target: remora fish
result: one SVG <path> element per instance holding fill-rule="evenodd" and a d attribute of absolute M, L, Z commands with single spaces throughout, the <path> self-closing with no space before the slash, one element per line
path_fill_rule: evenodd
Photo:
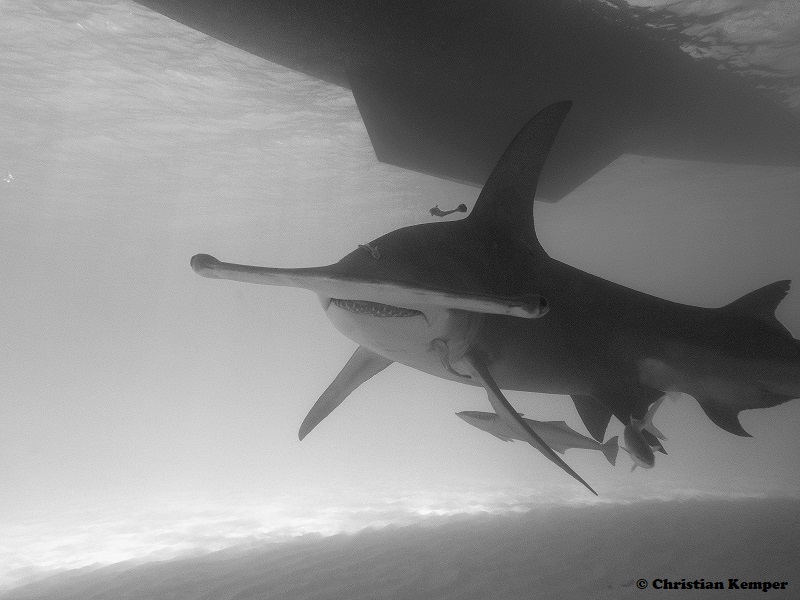
<path fill-rule="evenodd" d="M 652 419 L 666 396 L 664 395 L 651 405 L 644 418 L 640 420 L 632 418 L 630 423 L 624 428 L 623 436 L 626 444 L 622 448 L 629 454 L 634 463 L 631 472 L 638 466 L 647 469 L 653 468 L 655 461 L 654 449 L 666 454 L 663 445 L 658 441 L 667 439 L 653 424 Z"/>
<path fill-rule="evenodd" d="M 647 469 L 654 467 L 655 459 L 654 453 L 651 447 L 645 439 L 640 429 L 631 423 L 626 426 L 623 433 L 625 444 L 623 448 L 629 455 L 634 463 L 631 469 L 632 472 L 637 466 Z"/>
<path fill-rule="evenodd" d="M 743 409 L 771 407 L 800 396 L 800 345 L 774 316 L 774 309 L 789 290 L 788 280 L 770 284 L 720 308 L 701 308 L 664 300 L 591 275 L 549 257 L 538 241 L 534 228 L 533 204 L 539 173 L 572 102 L 554 103 L 533 116 L 512 141 L 490 175 L 470 214 L 461 220 L 406 226 L 362 245 L 335 264 L 322 267 L 283 269 L 223 263 L 204 253 L 193 257 L 190 264 L 200 276 L 299 288 L 314 290 L 333 325 L 360 346 L 340 373 L 311 409 L 299 430 L 301 439 L 362 383 L 395 361 L 445 379 L 484 387 L 494 410 L 514 432 L 583 484 L 590 487 L 526 424 L 503 395 L 501 389 L 570 395 L 590 434 L 601 442 L 612 413 L 624 424 L 643 417 L 650 405 L 665 392 L 683 392 L 694 396 L 714 423 L 731 433 L 746 435 L 736 416 Z"/>
<path fill-rule="evenodd" d="M 467 206 L 463 203 L 458 205 L 455 209 L 444 211 L 440 209 L 437 205 L 430 209 L 430 215 L 438 217 L 442 217 L 458 212 L 467 212 Z"/>
<path fill-rule="evenodd" d="M 585 436 L 572 429 L 563 421 L 540 421 L 525 418 L 523 419 L 537 435 L 555 451 L 563 454 L 567 449 L 578 448 L 601 451 L 611 464 L 615 465 L 618 452 L 618 437 L 614 436 L 602 444 L 591 438 Z M 518 438 L 515 434 L 497 414 L 479 411 L 463 411 L 455 414 L 460 418 L 471 425 L 507 442 Z"/>

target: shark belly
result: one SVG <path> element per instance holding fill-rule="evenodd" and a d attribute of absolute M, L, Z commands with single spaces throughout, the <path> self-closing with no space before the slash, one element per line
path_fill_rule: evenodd
<path fill-rule="evenodd" d="M 466 370 L 457 368 L 461 359 L 475 341 L 481 318 L 480 314 L 433 305 L 399 307 L 355 300 L 340 300 L 319 296 L 330 322 L 344 335 L 358 344 L 388 359 L 439 377 L 470 383 L 469 377 L 461 374 Z M 448 354 L 443 357 L 441 347 L 442 342 Z"/>
<path fill-rule="evenodd" d="M 543 319 L 527 320 L 499 315 L 488 315 L 430 305 L 398 307 L 355 301 L 338 301 L 320 295 L 320 300 L 330 321 L 344 335 L 358 344 L 388 359 L 435 376 L 476 386 L 467 374 L 469 370 L 461 359 L 469 350 L 477 350 L 487 363 L 500 388 L 510 390 L 557 394 L 585 394 L 591 387 L 590 379 L 569 355 L 559 334 L 559 328 L 551 323 L 542 325 Z M 369 309 L 360 307 L 365 304 L 373 304 Z M 441 342 L 446 346 L 444 357 Z M 420 314 L 410 315 L 410 309 Z"/>

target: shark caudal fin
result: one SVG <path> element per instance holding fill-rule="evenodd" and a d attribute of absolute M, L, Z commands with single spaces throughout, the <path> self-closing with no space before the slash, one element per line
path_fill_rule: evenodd
<path fill-rule="evenodd" d="M 789 292 L 791 280 L 781 280 L 757 289 L 722 307 L 724 310 L 746 316 L 754 317 L 787 336 L 793 337 L 791 333 L 779 322 L 775 315 L 775 310 Z"/>
<path fill-rule="evenodd" d="M 611 465 L 614 466 L 617 458 L 619 447 L 618 440 L 618 436 L 614 436 L 601 445 L 601 449 L 604 455 Z"/>
<path fill-rule="evenodd" d="M 468 218 L 474 222 L 490 223 L 505 235 L 517 239 L 525 239 L 533 254 L 546 255 L 536 237 L 533 218 L 533 203 L 540 174 L 562 123 L 572 105 L 572 101 L 562 101 L 550 105 L 540 111 L 530 119 L 513 139 L 494 168 L 482 190 Z"/>

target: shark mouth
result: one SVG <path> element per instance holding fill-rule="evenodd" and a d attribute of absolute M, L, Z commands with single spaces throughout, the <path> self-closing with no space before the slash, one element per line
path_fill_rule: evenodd
<path fill-rule="evenodd" d="M 357 314 L 365 314 L 383 318 L 388 317 L 411 317 L 424 314 L 421 311 L 388 305 L 370 301 L 356 300 L 348 300 L 332 298 L 330 302 L 342 309 Z"/>

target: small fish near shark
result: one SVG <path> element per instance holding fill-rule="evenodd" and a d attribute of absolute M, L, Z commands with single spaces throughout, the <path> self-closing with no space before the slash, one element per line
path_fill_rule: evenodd
<path fill-rule="evenodd" d="M 653 424 L 652 420 L 655 413 L 658 409 L 666 396 L 665 394 L 655 402 L 648 410 L 644 418 L 640 420 L 632 418 L 630 423 L 624 428 L 623 437 L 626 445 L 622 447 L 629 455 L 633 461 L 632 472 L 637 466 L 647 469 L 653 468 L 655 464 L 654 449 L 667 454 L 659 440 L 667 439 Z"/>
<path fill-rule="evenodd" d="M 555 451 L 563 454 L 567 449 L 578 448 L 601 451 L 611 465 L 615 465 L 618 452 L 618 437 L 615 436 L 602 443 L 581 434 L 571 428 L 563 421 L 537 421 L 525 418 L 524 420 L 537 435 Z M 478 411 L 463 411 L 455 414 L 460 418 L 471 425 L 507 442 L 516 439 L 526 440 L 517 437 L 500 416 L 494 413 Z"/>
<path fill-rule="evenodd" d="M 471 212 L 464 219 L 403 227 L 362 245 L 333 265 L 304 268 L 274 268 L 225 263 L 203 253 L 190 259 L 193 270 L 204 277 L 307 289 L 318 294 L 323 310 L 337 329 L 360 346 L 312 408 L 299 429 L 301 440 L 356 388 L 394 362 L 455 382 L 484 388 L 493 410 L 517 439 L 525 440 L 596 495 L 595 491 L 544 441 L 507 400 L 500 389 L 570 395 L 590 435 L 601 443 L 612 415 L 625 425 L 644 418 L 650 406 L 663 394 L 685 393 L 695 398 L 713 423 L 732 434 L 748 436 L 737 418 L 741 410 L 772 407 L 800 397 L 800 343 L 775 319 L 775 309 L 788 292 L 789 281 L 772 283 L 719 308 L 701 308 L 661 299 L 594 276 L 551 258 L 540 244 L 534 228 L 533 204 L 539 175 L 572 102 L 554 102 L 533 116 L 512 140 L 486 182 Z"/>
<path fill-rule="evenodd" d="M 467 206 L 463 203 L 458 205 L 455 209 L 444 211 L 440 209 L 437 205 L 430 209 L 431 216 L 442 217 L 458 212 L 465 213 L 467 212 Z"/>

